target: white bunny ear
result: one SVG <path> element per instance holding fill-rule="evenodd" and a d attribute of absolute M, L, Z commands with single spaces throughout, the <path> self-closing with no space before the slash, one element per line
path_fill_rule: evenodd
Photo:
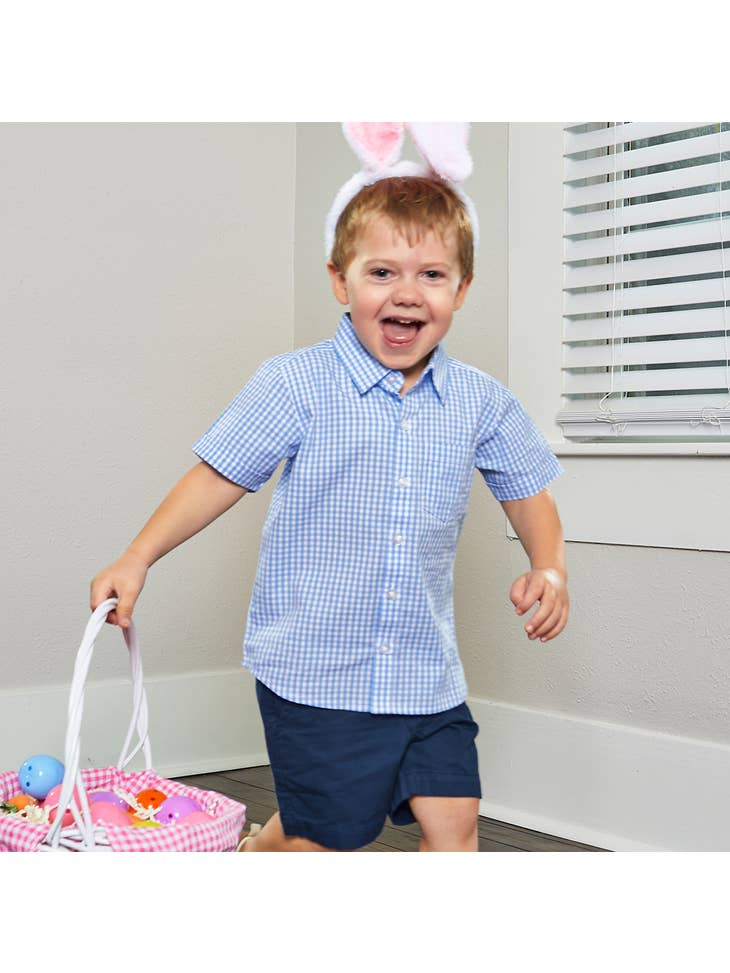
<path fill-rule="evenodd" d="M 385 178 L 437 176 L 447 181 L 464 204 L 472 224 L 475 249 L 478 242 L 478 229 L 477 216 L 472 202 L 457 184 L 469 176 L 472 170 L 472 161 L 467 148 L 469 123 L 406 123 L 416 146 L 423 157 L 425 164 L 399 160 L 403 143 L 404 123 L 343 123 L 342 128 L 346 139 L 363 166 L 339 191 L 325 220 L 325 250 L 328 261 L 331 256 L 337 223 L 344 209 L 360 190 Z"/>
<path fill-rule="evenodd" d="M 370 170 L 376 170 L 383 169 L 394 164 L 399 158 L 403 142 L 403 123 L 380 123 L 352 122 L 343 124 L 343 132 L 352 149 L 366 168 Z"/>
<path fill-rule="evenodd" d="M 467 147 L 470 123 L 458 123 L 407 123 L 409 131 L 418 150 L 434 172 L 442 178 L 457 183 L 462 182 L 472 173 L 473 163 Z"/>

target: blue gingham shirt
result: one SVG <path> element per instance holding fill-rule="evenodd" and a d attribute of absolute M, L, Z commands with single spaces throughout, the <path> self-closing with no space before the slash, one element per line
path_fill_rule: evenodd
<path fill-rule="evenodd" d="M 321 707 L 380 713 L 425 714 L 448 709 L 466 700 L 466 684 L 457 646 L 453 606 L 453 562 L 476 468 L 498 500 L 523 498 L 539 492 L 562 470 L 541 433 L 512 394 L 491 376 L 449 357 L 440 343 L 416 385 L 400 398 L 403 375 L 382 365 L 363 348 L 346 313 L 332 339 L 268 359 L 193 448 L 197 455 L 229 479 L 255 493 L 285 460 L 266 518 L 244 641 L 243 665 L 278 695 L 293 701 Z"/>

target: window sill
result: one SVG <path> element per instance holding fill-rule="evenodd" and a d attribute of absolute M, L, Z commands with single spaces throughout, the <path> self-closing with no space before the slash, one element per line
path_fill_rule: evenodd
<path fill-rule="evenodd" d="M 550 442 L 550 446 L 556 456 L 586 457 L 605 456 L 654 456 L 671 457 L 694 456 L 730 456 L 730 442 L 704 443 L 699 442 L 683 443 L 620 442 L 612 443 L 604 442 L 598 443 Z"/>

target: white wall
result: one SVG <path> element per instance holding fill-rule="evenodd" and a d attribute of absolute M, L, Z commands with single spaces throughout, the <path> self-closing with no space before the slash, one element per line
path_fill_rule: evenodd
<path fill-rule="evenodd" d="M 76 650 L 88 615 L 88 588 L 93 574 L 119 555 L 176 479 L 197 460 L 190 447 L 264 358 L 292 348 L 293 334 L 293 237 L 295 133 L 294 125 L 89 125 L 0 125 L 0 263 L 3 269 L 0 284 L 3 497 L 0 519 L 4 548 L 0 579 L 4 642 L 0 668 L 0 703 L 5 713 L 33 714 L 0 737 L 0 766 L 7 770 L 38 749 L 62 756 L 65 700 Z M 234 510 L 153 568 L 135 614 L 142 638 L 146 676 L 172 700 L 169 713 L 151 708 L 152 745 L 159 769 L 185 769 L 190 751 L 189 731 L 162 745 L 169 719 L 189 707 L 189 674 L 200 674 L 200 695 L 216 719 L 233 727 L 227 753 L 238 760 L 263 748 L 249 676 L 240 670 L 241 641 L 270 485 L 255 497 L 246 497 Z M 89 681 L 116 680 L 126 701 L 126 650 L 118 631 L 109 629 L 99 642 Z M 116 760 L 124 732 L 93 716 L 91 705 L 82 737 L 97 759 Z M 238 691 L 221 710 L 216 674 L 229 671 Z M 236 743 L 242 712 L 255 714 L 247 737 Z"/>

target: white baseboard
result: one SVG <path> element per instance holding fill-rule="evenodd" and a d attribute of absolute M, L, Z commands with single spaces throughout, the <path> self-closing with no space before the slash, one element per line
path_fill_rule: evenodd
<path fill-rule="evenodd" d="M 730 851 L 730 745 L 652 732 L 470 697 L 468 704 L 481 729 L 477 739 L 483 795 L 480 814 L 534 830 L 616 851 Z"/>
<path fill-rule="evenodd" d="M 616 851 L 730 851 L 730 746 L 584 719 L 471 697 L 468 704 L 481 729 L 477 739 L 483 794 L 480 811 L 484 815 L 519 826 Z M 249 672 L 237 667 L 224 670 L 145 679 L 150 715 L 150 735 L 154 769 L 163 776 L 172 777 L 261 765 L 268 762 L 253 680 Z M 14 769 L 33 753 L 48 753 L 64 759 L 68 686 L 0 692 L 3 732 L 0 736 L 0 770 Z M 117 762 L 131 712 L 131 686 L 125 679 L 87 684 L 81 733 L 81 766 L 108 766 Z M 142 768 L 141 755 L 137 755 L 130 769 Z"/>
<path fill-rule="evenodd" d="M 165 777 L 214 772 L 268 763 L 263 732 L 252 676 L 240 667 L 210 672 L 196 672 L 170 677 L 144 677 L 149 709 L 149 730 L 154 770 Z M 0 711 L 5 730 L 0 736 L 0 771 L 18 768 L 29 755 L 46 752 L 64 761 L 64 754 L 69 686 L 0 692 Z M 132 707 L 131 682 L 121 679 L 86 684 L 83 710 L 80 767 L 116 765 L 126 734 Z M 143 757 L 139 753 L 127 768 L 133 770 L 143 768 Z"/>

